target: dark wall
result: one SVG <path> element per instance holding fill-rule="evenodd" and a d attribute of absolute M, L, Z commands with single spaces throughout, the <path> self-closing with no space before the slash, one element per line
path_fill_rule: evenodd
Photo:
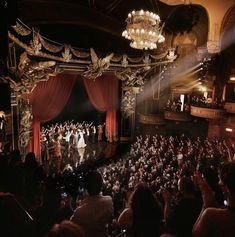
<path fill-rule="evenodd" d="M 10 88 L 9 84 L 4 83 L 0 83 L 0 110 L 1 110 L 5 111 L 10 110 Z"/>

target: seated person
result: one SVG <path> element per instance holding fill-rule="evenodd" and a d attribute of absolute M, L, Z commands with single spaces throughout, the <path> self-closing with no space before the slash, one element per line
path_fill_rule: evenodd
<path fill-rule="evenodd" d="M 104 237 L 108 236 L 106 230 L 106 226 L 111 220 L 113 213 L 113 202 L 111 196 L 102 196 L 101 192 L 103 181 L 101 174 L 97 172 L 93 171 L 93 172 L 88 173 L 84 180 L 85 188 L 87 190 L 88 194 L 74 212 L 70 220 L 81 226 L 84 230 L 86 237 Z"/>

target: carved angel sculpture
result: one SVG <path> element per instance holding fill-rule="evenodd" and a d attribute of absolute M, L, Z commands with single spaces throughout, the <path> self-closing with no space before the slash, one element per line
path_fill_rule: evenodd
<path fill-rule="evenodd" d="M 84 71 L 84 76 L 94 79 L 95 79 L 103 74 L 103 72 L 109 68 L 111 59 L 113 58 L 114 54 L 114 53 L 109 54 L 109 55 L 104 58 L 99 58 L 93 48 L 90 49 L 91 59 L 92 63 L 89 66 L 87 71 L 85 73 Z"/>
<path fill-rule="evenodd" d="M 140 87 L 144 85 L 145 74 L 148 70 L 150 68 L 146 67 L 144 67 L 136 70 L 132 70 L 129 68 L 125 69 L 124 71 L 118 72 L 115 73 L 117 77 L 123 81 L 125 86 L 131 86 Z"/>
<path fill-rule="evenodd" d="M 41 75 L 43 71 L 45 76 L 45 70 L 48 70 L 48 73 L 53 72 L 50 70 L 49 69 L 57 64 L 56 63 L 55 61 L 39 61 L 41 62 L 31 61 L 28 57 L 27 52 L 23 52 L 20 57 L 20 61 L 18 67 L 18 71 L 21 76 L 23 75 L 26 76 L 37 76 L 41 71 Z"/>
<path fill-rule="evenodd" d="M 55 76 L 58 72 L 55 61 L 42 61 L 38 62 L 30 60 L 28 57 L 27 52 L 23 52 L 20 57 L 20 61 L 18 65 L 18 69 L 17 73 L 18 73 L 19 82 L 10 81 L 11 83 L 11 88 L 15 91 L 23 93 L 29 93 L 33 91 L 39 81 L 44 81 L 48 80 L 50 76 Z"/>

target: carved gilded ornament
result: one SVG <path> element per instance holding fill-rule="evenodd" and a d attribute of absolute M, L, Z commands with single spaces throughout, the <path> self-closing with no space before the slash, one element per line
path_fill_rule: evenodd
<path fill-rule="evenodd" d="M 64 48 L 64 52 L 62 54 L 63 58 L 65 62 L 69 62 L 72 58 L 72 54 L 70 52 L 70 46 L 69 45 L 65 45 Z"/>
<path fill-rule="evenodd" d="M 99 58 L 96 53 L 94 49 L 92 48 L 90 49 L 91 59 L 91 63 L 88 67 L 87 69 L 83 74 L 83 76 L 94 80 L 98 77 L 100 77 L 103 73 L 104 72 L 108 69 L 110 65 L 110 61 L 114 55 L 113 53 L 110 54 L 104 58 Z"/>
<path fill-rule="evenodd" d="M 39 32 L 37 30 L 33 29 L 33 38 L 30 42 L 31 48 L 36 55 L 40 52 L 42 48 L 42 44 L 40 42 Z"/>
<path fill-rule="evenodd" d="M 18 33 L 18 34 L 22 36 L 26 36 L 30 34 L 31 34 L 31 30 L 26 28 L 26 27 L 22 25 L 24 24 L 21 24 L 18 22 L 15 23 L 17 24 L 11 27 Z"/>
<path fill-rule="evenodd" d="M 32 108 L 29 102 L 30 101 L 27 101 L 21 100 L 20 105 L 20 124 L 19 139 L 20 147 L 25 148 L 27 147 L 32 136 L 32 120 L 33 122 Z"/>
<path fill-rule="evenodd" d="M 133 114 L 135 113 L 135 108 L 136 100 L 134 90 L 133 92 L 130 88 L 130 90 L 125 91 L 122 98 L 122 103 L 121 108 L 123 115 L 124 118 L 128 118 L 129 117 Z"/>

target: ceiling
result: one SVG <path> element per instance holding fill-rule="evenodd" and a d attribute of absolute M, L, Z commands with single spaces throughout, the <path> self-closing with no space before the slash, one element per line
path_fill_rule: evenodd
<path fill-rule="evenodd" d="M 131 48 L 128 41 L 120 36 L 125 27 L 127 15 L 130 11 L 143 9 L 158 13 L 165 24 L 164 29 L 165 36 L 173 36 L 181 32 L 187 31 L 188 32 L 193 31 L 198 38 L 198 45 L 205 44 L 207 39 L 208 25 L 207 15 L 204 9 L 198 6 L 185 5 L 181 6 L 170 6 L 155 0 L 65 0 L 18 0 L 17 15 L 27 26 L 39 29 L 41 35 L 54 41 L 60 43 L 66 43 L 78 48 L 88 49 L 92 47 L 101 52 L 129 53 L 134 54 L 139 53 L 139 51 Z"/>

